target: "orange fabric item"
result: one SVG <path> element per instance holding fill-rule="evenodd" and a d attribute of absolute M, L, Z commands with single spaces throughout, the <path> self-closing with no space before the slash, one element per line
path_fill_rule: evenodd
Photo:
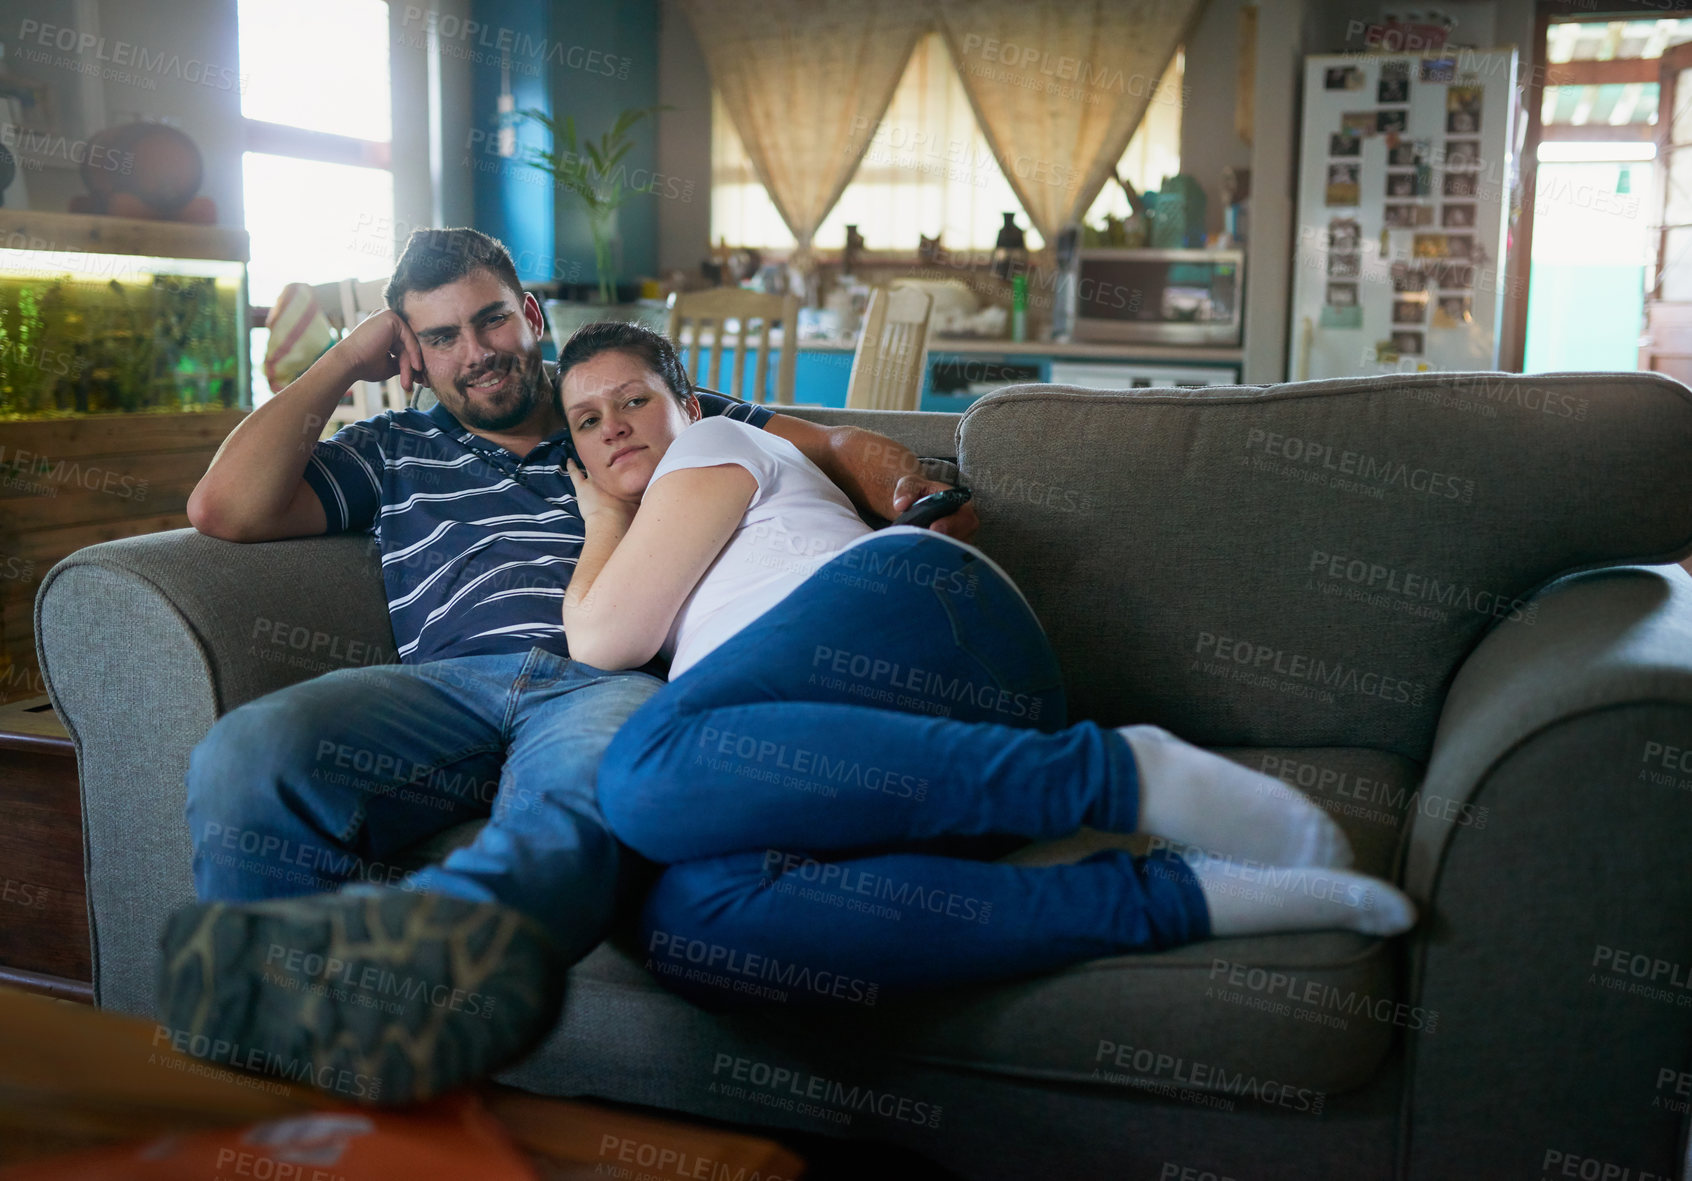
<path fill-rule="evenodd" d="M 538 1175 L 476 1095 L 463 1092 L 404 1110 L 343 1107 L 288 1116 L 242 1128 L 207 1130 L 18 1164 L 0 1171 L 0 1181 L 177 1181 L 186 1177 L 262 1181 L 418 1181 L 422 1178 L 473 1178 L 477 1181 L 537 1181 Z"/>

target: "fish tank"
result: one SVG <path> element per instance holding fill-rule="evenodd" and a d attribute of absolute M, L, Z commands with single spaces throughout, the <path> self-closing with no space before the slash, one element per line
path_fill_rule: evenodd
<path fill-rule="evenodd" d="M 87 415 L 223 411 L 252 408 L 247 352 L 246 265 L 241 261 L 166 257 L 69 249 L 0 249 L 0 421 L 67 419 Z"/>

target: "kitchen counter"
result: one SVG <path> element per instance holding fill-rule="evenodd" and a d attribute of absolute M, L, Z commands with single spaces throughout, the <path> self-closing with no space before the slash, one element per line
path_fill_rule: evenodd
<path fill-rule="evenodd" d="M 982 354 L 1142 361 L 1179 364 L 1241 364 L 1244 350 L 1239 347 L 1212 347 L 1159 344 L 1129 344 L 1094 342 L 1013 341 L 1007 338 L 954 337 L 931 335 L 928 344 L 929 354 L 978 355 Z M 800 353 L 854 353 L 857 343 L 824 337 L 801 338 Z M 783 342 L 783 331 L 778 328 L 770 333 L 772 348 L 780 348 Z M 694 343 L 693 333 L 684 332 L 677 345 L 685 349 Z M 706 332 L 700 341 L 708 349 L 714 342 L 714 333 Z"/>
<path fill-rule="evenodd" d="M 1244 352 L 1238 348 L 994 339 L 932 336 L 929 340 L 920 409 L 959 412 L 983 394 L 1010 384 L 1048 382 L 1103 389 L 1237 383 Z M 794 403 L 844 407 L 856 344 L 828 338 L 802 339 L 796 359 Z M 768 395 L 752 388 L 755 368 L 748 357 L 742 389 L 732 391 L 733 345 L 726 349 L 720 374 L 716 371 L 715 332 L 707 330 L 696 337 L 706 356 L 697 377 L 704 384 L 762 403 Z M 677 343 L 690 373 L 695 373 L 696 335 L 686 332 Z M 782 348 L 782 331 L 771 330 L 771 351 Z M 754 353 L 760 343 L 754 335 L 748 349 Z"/>

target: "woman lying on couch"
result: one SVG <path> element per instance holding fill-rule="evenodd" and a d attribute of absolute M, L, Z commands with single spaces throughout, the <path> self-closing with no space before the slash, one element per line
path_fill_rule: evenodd
<path fill-rule="evenodd" d="M 571 466 L 587 537 L 562 610 L 573 658 L 611 670 L 669 656 L 671 681 L 622 728 L 598 771 L 600 803 L 617 837 L 667 867 L 645 902 L 642 949 L 666 984 L 705 1003 L 867 1001 L 922 989 L 1042 973 L 1093 958 L 1164 948 L 1207 937 L 1329 927 L 1392 936 L 1414 924 L 1413 904 L 1389 883 L 1347 871 L 1352 852 L 1341 830 L 1300 792 L 1149 727 L 1067 723 L 1058 665 L 1035 616 L 1007 574 L 975 547 L 911 526 L 872 531 L 826 477 L 787 442 L 722 418 L 701 419 L 684 370 L 664 338 L 629 324 L 598 324 L 578 331 L 560 355 L 563 406 L 580 464 Z M 1087 827 L 1117 833 L 1148 832 L 1171 844 L 1140 857 L 1113 848 L 1068 865 L 1028 867 L 981 858 Z"/>

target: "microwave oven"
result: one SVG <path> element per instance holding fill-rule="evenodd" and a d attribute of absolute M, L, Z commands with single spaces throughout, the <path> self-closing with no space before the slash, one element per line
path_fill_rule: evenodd
<path fill-rule="evenodd" d="M 1054 336 L 1081 342 L 1224 346 L 1238 346 L 1242 340 L 1244 252 L 1239 250 L 1082 248 L 1075 251 L 1060 278 Z"/>

